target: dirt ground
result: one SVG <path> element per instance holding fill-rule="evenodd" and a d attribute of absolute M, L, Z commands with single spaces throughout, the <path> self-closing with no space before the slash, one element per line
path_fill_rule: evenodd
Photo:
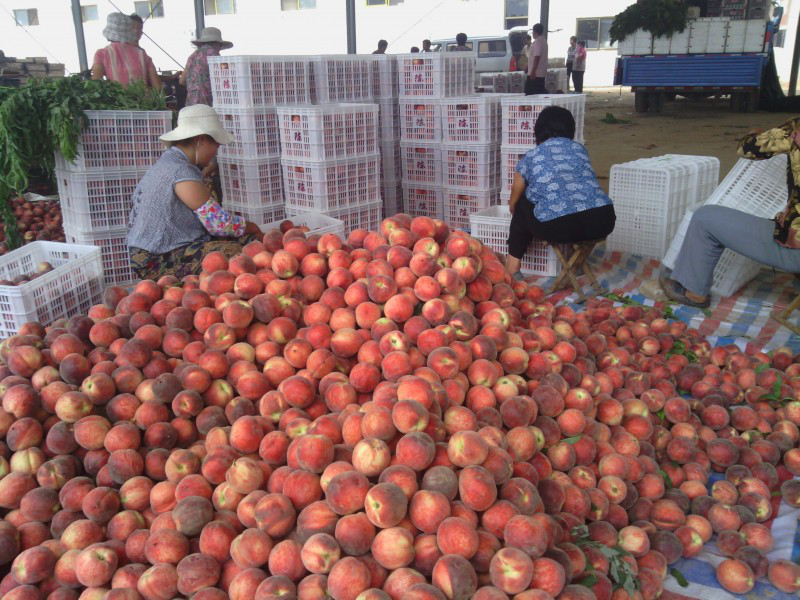
<path fill-rule="evenodd" d="M 666 102 L 662 113 L 637 114 L 634 109 L 634 95 L 624 87 L 621 94 L 618 88 L 588 90 L 585 120 L 585 141 L 594 167 L 603 186 L 607 189 L 611 165 L 646 157 L 673 154 L 716 156 L 720 161 L 720 181 L 738 159 L 736 152 L 738 139 L 752 129 L 768 129 L 779 125 L 789 118 L 797 115 L 782 113 L 731 113 L 728 98 L 691 101 L 680 98 L 673 102 Z M 608 113 L 629 123 L 609 124 L 601 121 Z"/>

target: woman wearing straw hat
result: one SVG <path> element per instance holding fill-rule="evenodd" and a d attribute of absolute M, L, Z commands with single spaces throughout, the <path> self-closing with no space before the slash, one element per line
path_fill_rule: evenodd
<path fill-rule="evenodd" d="M 132 22 L 130 17 L 122 13 L 110 13 L 103 34 L 111 44 L 97 51 L 94 57 L 92 72 L 92 78 L 96 80 L 106 79 L 120 83 L 126 86 L 136 81 L 144 81 L 151 87 L 160 89 L 161 83 L 152 61 L 145 51 L 136 45 L 137 41 Z"/>
<path fill-rule="evenodd" d="M 219 56 L 221 50 L 231 48 L 233 43 L 222 40 L 220 29 L 213 27 L 206 27 L 199 38 L 191 42 L 198 48 L 190 56 L 186 63 L 186 67 L 180 78 L 180 83 L 186 86 L 187 90 L 186 106 L 201 104 L 212 105 L 212 98 L 210 76 L 209 72 L 208 57 L 213 56 Z"/>
<path fill-rule="evenodd" d="M 230 143 L 234 137 L 224 129 L 216 112 L 207 105 L 195 105 L 181 110 L 178 117 L 178 127 L 160 138 L 168 148 L 155 165 L 149 169 L 134 191 L 127 239 L 134 273 L 138 278 L 157 280 L 166 274 L 180 278 L 201 272 L 203 258 L 213 251 L 219 251 L 229 257 L 242 253 L 242 246 L 261 237 L 258 226 L 228 212 L 220 206 L 203 180 L 201 170 L 212 162 L 220 145 Z"/>

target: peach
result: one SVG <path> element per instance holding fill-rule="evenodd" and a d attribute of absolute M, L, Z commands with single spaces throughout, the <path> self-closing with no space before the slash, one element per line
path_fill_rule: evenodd
<path fill-rule="evenodd" d="M 717 566 L 716 571 L 717 579 L 724 589 L 732 593 L 739 594 L 745 594 L 749 592 L 753 589 L 755 582 L 755 578 L 753 573 L 749 566 L 743 562 L 730 558 L 723 561 Z"/>
<path fill-rule="evenodd" d="M 517 594 L 527 589 L 534 575 L 534 562 L 527 554 L 516 548 L 503 548 L 492 557 L 490 568 L 490 575 L 492 583 L 503 592 L 510 594 Z"/>
<path fill-rule="evenodd" d="M 466 600 L 473 597 L 477 589 L 478 581 L 477 574 L 469 561 L 458 555 L 444 555 L 437 560 L 433 568 L 431 578 L 433 585 L 440 590 L 448 600 Z"/>
<path fill-rule="evenodd" d="M 777 588 L 781 591 L 790 594 L 796 594 L 800 589 L 800 566 L 788 560 L 779 559 L 781 560 L 772 561 L 769 567 L 768 572 L 769 581 Z"/>
<path fill-rule="evenodd" d="M 345 557 L 334 564 L 328 577 L 328 592 L 334 600 L 355 600 L 370 588 L 371 580 L 370 572 L 366 565 L 355 557 Z"/>

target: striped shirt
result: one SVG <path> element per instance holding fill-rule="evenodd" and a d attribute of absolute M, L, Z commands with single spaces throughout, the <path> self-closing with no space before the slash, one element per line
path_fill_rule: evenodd
<path fill-rule="evenodd" d="M 126 86 L 135 81 L 147 81 L 147 74 L 153 64 L 151 59 L 144 50 L 133 44 L 120 42 L 112 42 L 107 46 L 97 51 L 94 57 L 94 64 L 103 66 L 106 79 L 118 82 Z"/>

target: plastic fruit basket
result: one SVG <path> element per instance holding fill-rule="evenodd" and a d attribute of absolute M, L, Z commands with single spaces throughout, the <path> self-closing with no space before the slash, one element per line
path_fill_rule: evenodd
<path fill-rule="evenodd" d="M 404 98 L 441 98 L 467 95 L 474 92 L 476 52 L 434 52 L 430 53 L 404 54 L 396 55 L 399 86 L 399 97 Z"/>
<path fill-rule="evenodd" d="M 379 139 L 383 142 L 393 140 L 399 141 L 401 138 L 400 113 L 399 102 L 395 99 L 376 99 L 379 110 Z"/>
<path fill-rule="evenodd" d="M 497 252 L 507 255 L 508 249 L 508 238 L 511 215 L 507 206 L 495 206 L 472 214 L 470 218 L 471 226 L 471 235 Z M 560 264 L 552 248 L 543 241 L 534 240 L 522 260 L 521 271 L 525 274 L 549 277 L 556 276 L 560 271 Z"/>
<path fill-rule="evenodd" d="M 100 301 L 103 290 L 103 271 L 99 249 L 90 246 L 41 241 L 34 241 L 0 258 L 0 279 L 11 280 L 18 276 L 37 273 L 40 263 L 49 262 L 55 269 L 18 286 L 0 285 L 0 339 L 13 336 L 24 323 L 34 320 L 47 327 L 58 319 L 87 313 L 92 306 Z"/>
<path fill-rule="evenodd" d="M 403 197 L 405 212 L 413 217 L 420 216 L 442 219 L 444 218 L 443 193 L 441 186 L 436 186 L 412 183 L 403 183 Z"/>
<path fill-rule="evenodd" d="M 514 175 L 516 171 L 516 167 L 519 162 L 530 149 L 513 147 L 502 146 L 500 152 L 501 184 L 501 192 L 510 195 L 513 183 Z"/>
<path fill-rule="evenodd" d="M 293 212 L 287 209 L 286 219 L 290 219 L 295 226 L 307 226 L 310 231 L 305 235 L 322 235 L 328 233 L 333 233 L 343 238 L 344 236 L 344 224 L 338 219 L 325 215 L 317 213 L 301 212 Z M 281 223 L 284 219 L 266 224 L 261 228 L 265 231 L 272 229 L 278 229 Z"/>
<path fill-rule="evenodd" d="M 267 224 L 284 220 L 285 216 L 285 207 L 282 201 L 281 203 L 265 204 L 260 206 L 248 207 L 241 207 L 226 204 L 230 211 L 239 216 L 243 217 L 248 221 L 252 222 L 262 227 Z"/>
<path fill-rule="evenodd" d="M 403 187 L 401 182 L 392 182 L 386 183 L 382 186 L 382 193 L 384 209 L 384 216 L 390 217 L 404 212 Z"/>
<path fill-rule="evenodd" d="M 500 186 L 500 145 L 477 145 L 459 144 L 457 145 L 447 145 L 442 148 L 443 185 L 447 186 L 480 190 L 491 190 Z"/>
<path fill-rule="evenodd" d="M 381 160 L 381 181 L 382 185 L 388 182 L 396 182 L 402 180 L 402 171 L 401 148 L 399 142 L 389 141 L 380 144 Z"/>
<path fill-rule="evenodd" d="M 444 143 L 499 143 L 501 132 L 501 117 L 500 94 L 482 94 L 474 96 L 446 99 L 441 106 L 443 138 Z"/>
<path fill-rule="evenodd" d="M 55 166 L 59 169 L 72 172 L 103 171 L 110 169 L 146 169 L 157 161 L 165 149 L 159 137 L 172 129 L 172 111 L 84 111 L 89 123 L 80 135 L 77 147 L 77 155 L 74 162 L 69 162 L 57 151 L 55 155 Z"/>
<path fill-rule="evenodd" d="M 312 102 L 322 104 L 341 102 L 353 102 L 370 101 L 373 97 L 373 62 L 370 55 L 323 55 L 309 57 L 312 65 L 311 78 Z"/>
<path fill-rule="evenodd" d="M 442 137 L 441 106 L 439 100 L 415 100 L 401 99 L 399 103 L 399 112 L 402 141 L 440 142 Z"/>
<path fill-rule="evenodd" d="M 244 209 L 250 209 L 264 205 L 282 202 L 283 198 L 283 191 L 282 168 L 280 158 L 254 159 L 237 159 L 219 158 L 218 161 L 224 196 L 223 201 L 226 206 L 233 206 Z"/>
<path fill-rule="evenodd" d="M 451 228 L 470 231 L 471 227 L 470 218 L 472 214 L 499 204 L 499 189 L 487 190 L 489 191 L 443 187 L 444 220 Z"/>
<path fill-rule="evenodd" d="M 442 150 L 440 144 L 419 142 L 401 142 L 402 170 L 402 180 L 410 184 L 419 184 L 440 186 L 442 182 L 443 171 L 442 160 Z"/>
<path fill-rule="evenodd" d="M 398 97 L 398 69 L 397 60 L 394 55 L 370 55 L 372 75 L 372 94 L 375 99 L 392 99 Z"/>
<path fill-rule="evenodd" d="M 87 246 L 97 246 L 100 250 L 100 255 L 102 263 L 102 275 L 105 285 L 126 285 L 138 280 L 132 270 L 129 251 L 127 243 L 127 228 L 121 228 L 98 233 L 76 231 L 65 227 L 65 237 L 69 243 Z"/>
<path fill-rule="evenodd" d="M 250 108 L 292 104 L 308 104 L 311 100 L 311 64 L 309 56 L 216 56 L 208 59 L 214 106 Z"/>
<path fill-rule="evenodd" d="M 378 152 L 378 106 L 374 104 L 333 104 L 322 106 L 298 106 L 278 108 L 278 116 L 282 157 L 315 160 L 334 159 L 365 155 Z"/>
<path fill-rule="evenodd" d="M 312 161 L 285 158 L 281 159 L 284 182 L 284 191 L 287 207 L 297 211 L 316 211 L 326 213 L 330 211 L 361 206 L 373 202 L 380 197 L 380 173 L 381 159 L 378 152 L 361 158 L 347 158 L 338 160 Z"/>
<path fill-rule="evenodd" d="M 384 215 L 383 201 L 379 197 L 375 201 L 363 206 L 360 206 L 347 209 L 330 211 L 327 215 L 344 222 L 345 235 L 349 235 L 349 233 L 356 229 L 364 229 L 373 231 L 377 230 Z"/>
<path fill-rule="evenodd" d="M 756 161 L 741 158 L 734 166 L 728 174 L 708 198 L 705 203 L 730 207 L 759 217 L 771 219 L 785 208 L 788 196 L 787 177 L 787 156 L 780 155 L 767 160 Z"/>
<path fill-rule="evenodd" d="M 251 108 L 217 107 L 216 110 L 219 115 L 225 129 L 233 135 L 235 139 L 232 143 L 220 146 L 218 156 L 224 158 L 262 158 L 279 157 L 281 151 L 276 108 Z"/>
<path fill-rule="evenodd" d="M 585 94 L 555 94 L 553 95 L 509 96 L 501 99 L 502 115 L 502 144 L 509 146 L 520 146 L 530 149 L 536 145 L 534 130 L 536 120 L 543 109 L 549 106 L 561 106 L 571 111 L 576 123 L 576 131 L 575 140 L 582 143 L 585 111 Z"/>
<path fill-rule="evenodd" d="M 97 232 L 127 226 L 131 209 L 133 192 L 146 171 L 123 171 L 111 170 L 104 172 L 91 172 L 79 173 L 57 169 L 56 176 L 64 225 L 72 229 L 90 232 Z"/>

